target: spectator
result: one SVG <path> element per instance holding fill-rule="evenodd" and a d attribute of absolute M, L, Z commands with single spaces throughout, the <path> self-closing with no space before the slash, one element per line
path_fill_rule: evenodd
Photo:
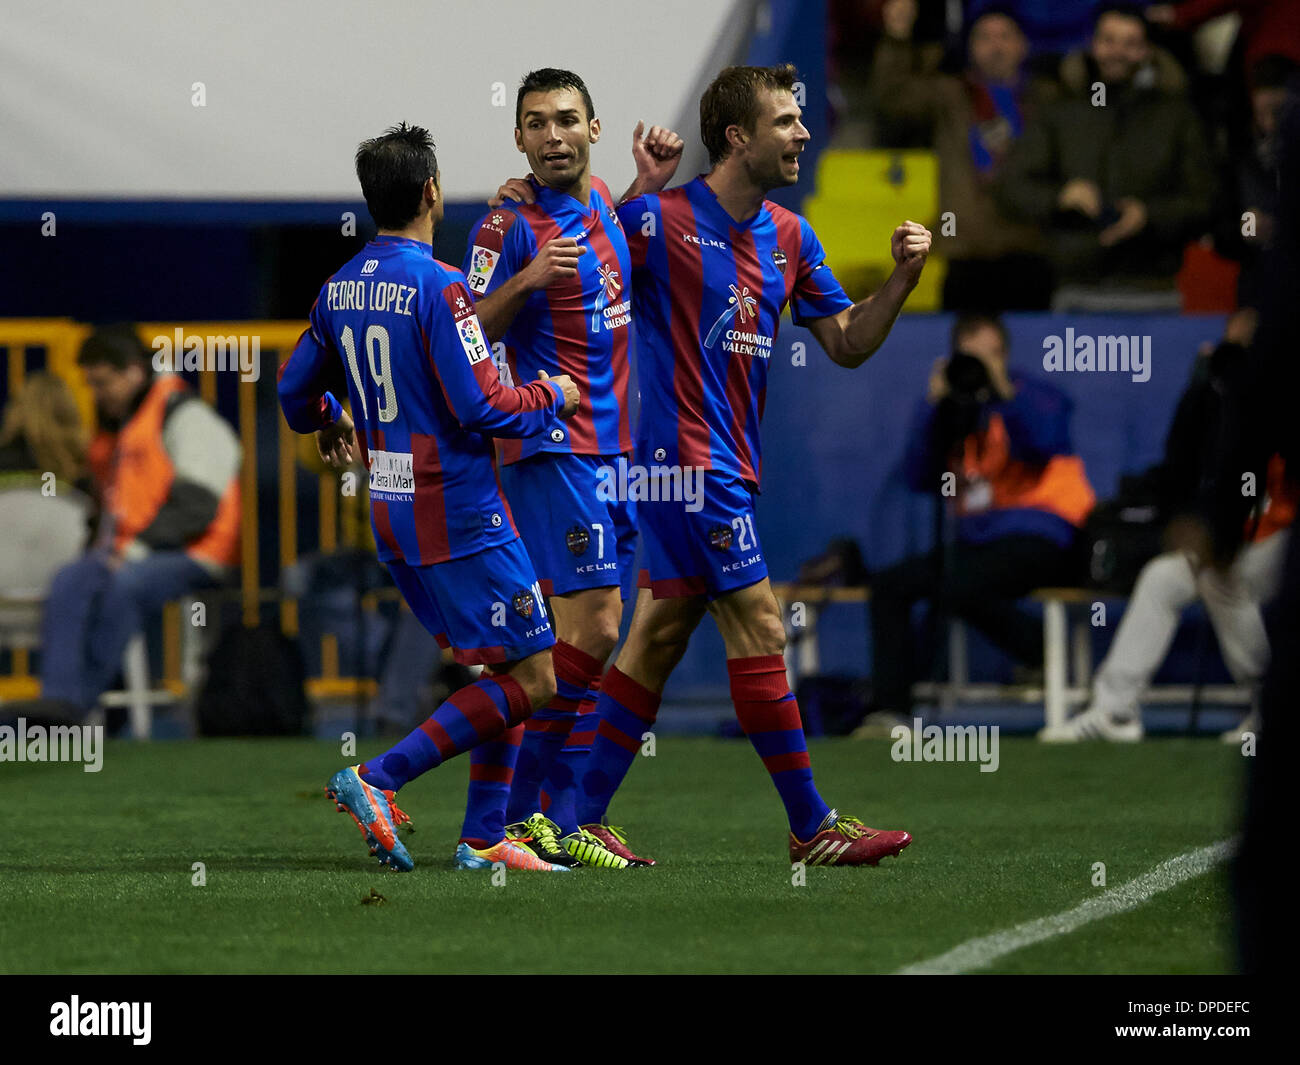
<path fill-rule="evenodd" d="M 999 198 L 1009 214 L 1045 229 L 1061 287 L 1052 301 L 1056 310 L 1176 310 L 1180 304 L 1175 284 L 1185 242 L 1208 217 L 1212 193 L 1209 160 L 1199 120 L 1177 87 L 1152 64 L 1145 23 L 1135 9 L 1108 7 L 1099 15 L 1087 57 L 1063 63 L 1062 80 L 1074 79 L 1078 90 L 1061 98 L 1030 122 L 1007 161 Z"/>
<path fill-rule="evenodd" d="M 0 473 L 27 475 L 39 489 L 43 473 L 53 473 L 56 481 L 71 486 L 82 482 L 86 459 L 85 436 L 75 399 L 65 382 L 53 374 L 37 372 L 26 379 L 21 389 L 7 404 L 0 427 Z M 13 483 L 13 478 L 7 476 L 4 482 L 7 486 Z"/>
<path fill-rule="evenodd" d="M 1002 7 L 1012 13 L 1025 34 L 1032 56 L 1060 56 L 1085 44 L 1101 3 L 1097 0 L 1012 0 L 1008 4 L 996 0 L 968 0 L 967 7 L 968 19 L 976 19 L 991 8 Z"/>
<path fill-rule="evenodd" d="M 1228 405 L 1240 391 L 1255 315 L 1247 310 L 1232 317 L 1226 338 L 1210 356 L 1201 358 L 1176 413 L 1157 480 L 1175 490 L 1175 514 L 1167 535 L 1172 549 L 1148 562 L 1141 572 L 1112 644 L 1095 678 L 1090 706 L 1061 726 L 1042 730 L 1040 738 L 1051 743 L 1094 739 L 1135 742 L 1144 736 L 1138 700 L 1167 654 L 1183 609 L 1198 597 L 1203 601 L 1233 680 L 1252 689 L 1252 707 L 1270 658 L 1262 608 L 1277 592 L 1300 491 L 1279 453 L 1272 456 L 1267 468 L 1265 490 L 1247 524 L 1243 544 L 1227 567 L 1213 564 L 1202 524 L 1194 519 L 1206 479 L 1218 458 Z M 1225 742 L 1240 743 L 1244 732 L 1259 729 L 1258 713 L 1253 709 L 1244 722 L 1222 735 Z"/>
<path fill-rule="evenodd" d="M 1261 58 L 1252 70 L 1250 99 L 1251 107 L 1250 139 L 1245 151 L 1233 154 L 1220 185 L 1221 197 L 1215 220 L 1214 243 L 1218 252 L 1241 263 L 1237 295 L 1238 306 L 1258 308 L 1262 287 L 1261 266 L 1264 250 L 1269 247 L 1275 225 L 1279 195 L 1276 142 L 1279 119 L 1288 81 L 1297 69 L 1297 65 L 1282 55 Z"/>
<path fill-rule="evenodd" d="M 100 328 L 85 341 L 77 359 L 95 399 L 100 426 L 87 455 L 101 512 L 97 534 L 88 554 L 58 572 L 51 587 L 42 624 L 41 657 L 42 700 L 27 713 L 34 718 L 82 720 L 118 672 L 127 642 L 163 604 L 227 577 L 238 562 L 240 523 L 239 471 L 241 451 L 232 429 L 176 375 L 152 373 L 151 355 L 129 326 Z"/>
<path fill-rule="evenodd" d="M 0 644 L 9 649 L 34 647 L 40 619 L 40 606 L 57 571 L 84 551 L 90 500 L 80 488 L 85 461 L 85 439 L 76 402 L 65 382 L 50 373 L 31 374 L 8 400 L 0 426 L 0 589 Z M 0 720 L 8 723 L 11 707 L 0 707 Z"/>
<path fill-rule="evenodd" d="M 1056 96 L 1054 84 L 1026 75 L 1027 42 L 1016 20 L 1004 10 L 987 9 L 969 26 L 967 67 L 959 77 L 927 69 L 911 38 L 916 14 L 915 0 L 891 0 L 884 8 L 884 35 L 876 48 L 871 88 L 881 114 L 892 121 L 922 120 L 935 125 L 934 143 L 940 168 L 940 211 L 953 213 L 956 231 L 942 242 L 948 259 L 943 301 L 946 309 L 1047 309 L 1052 291 L 1050 270 L 1038 227 L 1006 219 L 995 203 L 992 190 L 1010 148 L 1032 114 Z"/>
<path fill-rule="evenodd" d="M 1243 69 L 1250 72 L 1265 55 L 1280 53 L 1300 65 L 1300 5 L 1293 0 L 1183 0 L 1179 3 L 1150 5 L 1145 11 L 1145 18 L 1153 24 L 1177 31 L 1191 31 L 1213 18 L 1230 13 L 1240 14 L 1241 22 L 1238 32 L 1238 45 L 1242 51 Z"/>
<path fill-rule="evenodd" d="M 1072 452 L 1068 426 L 1072 402 L 1054 387 L 1008 370 L 1008 336 L 998 318 L 974 313 L 957 318 L 952 331 L 953 356 L 937 360 L 910 432 L 905 474 L 912 489 L 954 499 L 958 518 L 955 544 L 906 559 L 872 577 L 871 614 L 874 649 L 874 711 L 858 735 L 874 735 L 900 722 L 908 723 L 914 667 L 910 614 L 914 602 L 928 600 L 975 625 L 1015 660 L 1039 666 L 1043 658 L 1041 623 L 1018 608 L 1015 601 L 1038 587 L 1073 584 L 1082 574 L 1077 535 L 1095 500 L 1080 458 Z"/>

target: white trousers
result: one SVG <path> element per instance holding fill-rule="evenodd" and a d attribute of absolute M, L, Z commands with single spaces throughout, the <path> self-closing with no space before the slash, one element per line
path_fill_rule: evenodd
<path fill-rule="evenodd" d="M 1260 608 L 1277 592 L 1291 530 L 1284 530 L 1242 548 L 1225 574 L 1207 566 L 1195 573 L 1187 555 L 1180 552 L 1165 553 L 1151 560 L 1142 570 L 1123 618 L 1094 682 L 1092 707 L 1124 719 L 1137 713 L 1139 698 L 1164 659 L 1178 627 L 1182 610 L 1199 596 L 1204 603 L 1225 662 L 1234 679 L 1241 684 L 1257 685 L 1269 664 L 1269 648 Z"/>

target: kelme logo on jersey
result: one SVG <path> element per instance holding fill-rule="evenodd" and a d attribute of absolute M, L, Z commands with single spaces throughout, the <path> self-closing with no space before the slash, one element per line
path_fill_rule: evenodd
<path fill-rule="evenodd" d="M 367 259 L 364 264 L 360 272 L 363 275 L 369 275 L 374 273 L 378 266 L 378 259 Z"/>
<path fill-rule="evenodd" d="M 471 314 L 457 322 L 457 329 L 464 349 L 470 364 L 475 364 L 490 356 L 491 352 L 483 336 L 477 317 Z"/>
<path fill-rule="evenodd" d="M 590 535 L 587 529 L 580 525 L 575 525 L 566 532 L 566 545 L 569 551 L 575 556 L 582 556 L 587 550 L 590 543 Z"/>
<path fill-rule="evenodd" d="M 513 608 L 518 615 L 526 620 L 531 619 L 534 611 L 535 601 L 532 592 L 526 589 L 522 589 L 514 594 L 512 601 Z"/>
<path fill-rule="evenodd" d="M 480 294 L 486 291 L 500 256 L 499 252 L 475 245 L 472 252 L 471 261 L 471 273 L 468 279 L 471 290 Z"/>
<path fill-rule="evenodd" d="M 729 549 L 732 543 L 732 529 L 729 525 L 719 524 L 710 528 L 708 534 L 710 546 L 718 551 L 724 551 Z"/>

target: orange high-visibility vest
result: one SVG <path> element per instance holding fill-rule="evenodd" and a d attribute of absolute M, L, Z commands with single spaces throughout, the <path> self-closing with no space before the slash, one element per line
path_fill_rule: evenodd
<path fill-rule="evenodd" d="M 991 490 L 990 509 L 1031 508 L 1056 514 L 1074 526 L 1081 527 L 1095 504 L 1095 494 L 1087 478 L 1081 457 L 1074 455 L 1055 455 L 1043 467 L 1011 459 L 1009 438 L 1001 415 L 995 412 L 990 415 L 986 429 L 966 438 L 961 469 L 968 481 L 979 479 L 987 481 Z M 958 493 L 958 514 L 968 513 Z"/>
<path fill-rule="evenodd" d="M 138 409 L 118 432 L 99 431 L 88 447 L 88 464 L 100 488 L 104 506 L 114 522 L 113 548 L 118 551 L 150 525 L 169 495 L 175 476 L 174 466 L 163 445 L 163 427 L 170 397 L 190 391 L 185 382 L 177 375 L 165 374 L 155 380 Z M 238 565 L 240 542 L 240 500 L 239 477 L 232 477 L 218 504 L 217 514 L 208 527 L 183 550 L 194 559 L 224 566 Z"/>

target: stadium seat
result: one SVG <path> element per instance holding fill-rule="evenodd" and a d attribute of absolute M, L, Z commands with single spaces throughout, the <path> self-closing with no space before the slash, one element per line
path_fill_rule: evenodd
<path fill-rule="evenodd" d="M 20 487 L 0 490 L 0 543 L 5 544 L 0 556 L 0 648 L 24 653 L 39 646 L 43 604 L 57 570 L 80 555 L 85 539 L 89 501 L 81 492 L 64 488 L 58 496 L 47 497 L 37 488 Z M 34 697 L 37 693 L 36 678 L 12 678 L 22 683 L 11 685 L 11 694 L 17 697 Z"/>
<path fill-rule="evenodd" d="M 939 219 L 938 162 L 935 152 L 922 150 L 834 150 L 822 152 L 818 161 L 814 194 L 805 201 L 805 214 L 826 249 L 828 262 L 852 299 L 860 299 L 880 287 L 894 268 L 888 240 L 894 228 L 907 219 L 935 227 Z M 940 257 L 933 251 L 916 289 L 908 297 L 907 310 L 913 313 L 940 309 L 944 271 Z"/>

